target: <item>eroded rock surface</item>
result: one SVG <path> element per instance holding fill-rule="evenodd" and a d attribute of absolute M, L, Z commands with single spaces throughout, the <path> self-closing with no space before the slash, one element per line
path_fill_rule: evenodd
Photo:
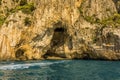
<path fill-rule="evenodd" d="M 18 0 L 16 3 L 16 0 L 2 0 L 0 6 L 0 12 L 1 10 L 0 16 L 4 16 L 5 18 L 0 20 L 4 20 L 0 28 L 0 60 L 21 60 L 42 59 L 93 59 L 114 60 L 119 60 L 120 58 L 120 29 L 119 18 L 116 18 L 118 19 L 112 17 L 113 15 L 118 16 L 119 14 L 119 7 L 118 3 L 114 0 L 24 0 L 27 2 L 22 2 L 23 0 Z M 116 23 L 111 22 L 110 21 L 116 19 Z"/>

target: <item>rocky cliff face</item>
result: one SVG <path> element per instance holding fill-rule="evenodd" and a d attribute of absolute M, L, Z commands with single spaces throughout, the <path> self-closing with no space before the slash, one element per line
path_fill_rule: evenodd
<path fill-rule="evenodd" d="M 0 60 L 20 60 L 41 59 L 96 59 L 115 60 L 119 60 L 120 58 L 120 27 L 119 29 L 120 23 L 119 4 L 119 0 L 65 0 L 0 0 Z"/>

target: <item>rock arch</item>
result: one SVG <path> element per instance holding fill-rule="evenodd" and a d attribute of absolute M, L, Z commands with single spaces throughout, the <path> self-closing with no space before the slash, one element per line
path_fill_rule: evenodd
<path fill-rule="evenodd" d="M 46 58 L 49 56 L 63 57 L 65 57 L 65 55 L 61 55 L 60 53 L 60 55 L 56 53 L 56 49 L 62 46 L 64 47 L 64 45 L 68 37 L 67 27 L 66 26 L 61 23 L 63 22 L 59 22 L 54 25 L 54 30 L 52 31 L 54 31 L 52 39 L 51 38 L 50 48 L 43 57 Z M 63 49 L 64 51 L 64 48 Z"/>

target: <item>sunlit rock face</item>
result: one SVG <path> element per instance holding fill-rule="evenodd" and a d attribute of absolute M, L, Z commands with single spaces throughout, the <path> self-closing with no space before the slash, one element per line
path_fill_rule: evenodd
<path fill-rule="evenodd" d="M 115 1 L 109 0 L 102 0 L 104 1 L 98 0 L 18 0 L 17 2 L 13 0 L 2 0 L 0 7 L 0 12 L 1 10 L 0 17 L 1 15 L 5 17 L 4 23 L 1 25 L 0 30 L 0 60 L 23 60 L 44 59 L 96 59 L 115 60 L 119 60 L 120 58 L 120 54 L 119 56 L 120 50 L 120 34 L 119 23 L 116 28 L 115 25 L 109 24 L 111 25 L 106 25 L 102 24 L 102 20 L 103 20 L 112 16 L 116 13 L 118 13 L 118 9 L 116 6 Z M 104 6 L 106 2 L 107 6 Z M 14 2 L 14 5 L 10 5 L 13 4 Z M 26 2 L 21 2 L 24 1 Z"/>

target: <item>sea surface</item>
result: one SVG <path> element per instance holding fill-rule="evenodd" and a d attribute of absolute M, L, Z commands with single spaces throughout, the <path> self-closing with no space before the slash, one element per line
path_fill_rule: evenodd
<path fill-rule="evenodd" d="M 36 61 L 23 61 L 9 62 L 11 61 L 4 62 L 0 62 L 0 80 L 120 80 L 120 62 L 118 61 L 104 61 L 86 60 L 40 60 Z"/>

